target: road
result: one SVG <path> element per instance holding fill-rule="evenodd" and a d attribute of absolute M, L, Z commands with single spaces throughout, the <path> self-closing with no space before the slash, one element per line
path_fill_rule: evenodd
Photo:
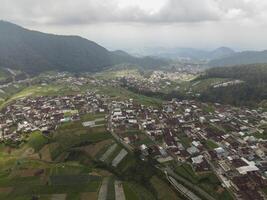
<path fill-rule="evenodd" d="M 224 188 L 228 190 L 228 193 L 229 191 L 231 195 L 232 193 L 237 200 L 238 196 L 233 189 L 229 188 L 226 183 L 223 182 L 225 181 L 221 178 L 219 170 L 216 168 L 207 155 L 208 155 L 208 152 L 204 152 L 204 155 L 207 161 L 211 167 L 212 170 L 220 181 L 223 183 L 224 183 L 226 187 Z"/>
<path fill-rule="evenodd" d="M 100 188 L 98 196 L 98 200 L 105 200 L 107 199 L 108 185 L 108 180 L 109 182 L 108 178 L 104 178 L 104 180 L 102 182 L 101 188 Z"/>
<path fill-rule="evenodd" d="M 168 167 L 166 168 L 165 168 L 164 172 L 168 174 L 170 176 L 174 178 L 179 182 L 188 188 L 193 190 L 194 191 L 195 191 L 203 197 L 208 200 L 216 200 L 215 198 L 210 195 L 205 191 L 199 187 L 193 184 L 184 178 L 178 175 L 174 172 L 173 171 L 173 170 Z"/>
<path fill-rule="evenodd" d="M 123 139 L 119 137 L 113 130 L 112 126 L 112 122 L 110 118 L 110 117 L 108 119 L 108 129 L 116 141 L 124 146 L 128 151 L 133 152 L 134 150 L 134 148 L 130 145 L 126 143 L 122 140 Z M 109 113 L 109 116 L 112 116 L 111 115 L 111 113 Z"/>
<path fill-rule="evenodd" d="M 166 175 L 165 173 L 167 179 L 175 188 L 180 193 L 185 197 L 190 200 L 201 200 L 201 198 L 200 198 L 191 191 L 187 189 L 187 188 L 180 184 L 173 178 L 170 175 L 169 177 L 166 171 Z"/>
<path fill-rule="evenodd" d="M 115 200 L 124 200 L 126 199 L 125 196 L 122 184 L 122 182 L 116 180 L 114 184 L 115 188 Z"/>

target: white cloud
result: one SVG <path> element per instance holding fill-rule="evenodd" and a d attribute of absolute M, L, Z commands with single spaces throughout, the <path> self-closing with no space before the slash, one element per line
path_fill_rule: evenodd
<path fill-rule="evenodd" d="M 57 24 L 79 24 L 106 22 L 140 22 L 147 23 L 151 22 L 156 23 L 196 22 L 207 21 L 217 21 L 231 19 L 236 19 L 243 16 L 250 17 L 259 16 L 266 12 L 267 2 L 260 0 L 199 0 L 97 0 L 99 1 L 91 0 L 47 0 L 43 1 L 31 0 L 2 0 L 0 10 L 0 17 L 17 21 L 25 21 L 38 23 Z"/>
<path fill-rule="evenodd" d="M 217 45 L 228 45 L 236 47 L 249 48 L 262 48 L 267 47 L 267 0 L 42 0 L 1 0 L 0 13 L 0 18 L 9 21 L 34 29 L 62 34 L 77 34 L 99 42 L 104 45 L 116 47 L 146 45 L 155 46 L 159 45 L 178 46 L 213 47 Z"/>

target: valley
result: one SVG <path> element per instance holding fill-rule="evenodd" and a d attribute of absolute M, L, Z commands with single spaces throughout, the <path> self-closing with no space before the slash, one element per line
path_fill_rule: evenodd
<path fill-rule="evenodd" d="M 190 70 L 176 72 L 165 70 L 146 71 L 134 68 L 115 69 L 95 73 L 75 74 L 67 72 L 49 72 L 18 81 L 12 80 L 7 87 L 15 87 L 16 91 L 6 90 L 1 106 L 0 122 L 1 126 L 0 183 L 1 199 L 137 199 L 234 199 L 238 198 L 247 199 L 253 198 L 262 199 L 266 193 L 266 183 L 264 179 L 266 142 L 266 113 L 263 107 L 257 106 L 241 108 L 229 105 L 202 101 L 199 96 L 210 88 L 226 88 L 241 84 L 231 77 L 201 78 L 203 73 Z M 249 188 L 252 182 L 255 189 Z"/>
<path fill-rule="evenodd" d="M 264 34 L 266 5 L 243 0 L 232 2 L 216 1 L 212 0 L 195 2 L 166 0 L 149 2 L 148 0 L 136 1 L 119 0 L 99 1 L 47 1 L 1 1 L 0 14 L 12 22 L 0 20 L 0 200 L 252 200 L 267 200 L 267 54 Z M 13 23 L 20 23 L 30 28 L 25 28 Z"/>

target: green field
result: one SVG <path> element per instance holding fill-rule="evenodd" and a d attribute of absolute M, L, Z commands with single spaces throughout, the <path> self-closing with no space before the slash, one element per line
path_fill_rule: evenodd
<path fill-rule="evenodd" d="M 29 137 L 28 142 L 28 146 L 32 148 L 37 152 L 45 145 L 49 142 L 49 141 L 48 137 L 44 136 L 41 132 L 37 131 L 33 132 L 32 132 Z"/>
<path fill-rule="evenodd" d="M 229 81 L 229 79 L 221 78 L 206 78 L 208 79 L 197 80 L 191 81 L 191 86 L 193 90 L 193 91 L 200 92 L 207 90 L 208 88 L 214 85 L 219 84 L 224 82 Z"/>
<path fill-rule="evenodd" d="M 151 193 L 152 192 L 150 192 L 144 188 L 137 184 L 129 182 L 124 182 L 123 187 L 126 199 L 127 200 L 151 200 L 155 199 Z"/>
<path fill-rule="evenodd" d="M 221 186 L 221 182 L 220 181 L 215 174 L 211 172 L 200 174 L 195 173 L 195 172 L 189 164 L 183 164 L 179 166 L 178 165 L 175 169 L 175 172 L 179 175 L 183 177 L 192 183 L 196 185 L 197 185 L 208 193 L 215 197 L 216 199 L 223 200 L 228 200 L 233 199 L 230 193 Z"/>
<path fill-rule="evenodd" d="M 209 139 L 207 140 L 206 140 L 204 144 L 206 147 L 207 148 L 210 150 L 212 150 L 219 147 L 215 142 Z"/>
<path fill-rule="evenodd" d="M 157 194 L 158 199 L 161 200 L 171 200 L 169 199 L 176 200 L 182 200 L 181 198 L 177 197 L 176 193 L 169 187 L 169 185 L 159 178 L 155 176 L 153 176 L 150 181 L 151 185 L 154 189 Z"/>

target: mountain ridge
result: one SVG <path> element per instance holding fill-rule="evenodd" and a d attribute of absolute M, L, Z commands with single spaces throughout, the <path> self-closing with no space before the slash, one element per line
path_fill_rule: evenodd
<path fill-rule="evenodd" d="M 149 63 L 146 58 L 138 58 L 131 56 L 125 52 L 125 55 L 112 52 L 94 42 L 79 36 L 70 35 L 68 36 L 43 33 L 38 31 L 29 30 L 12 23 L 3 21 L 0 21 L 0 66 L 15 69 L 19 69 L 29 73 L 38 73 L 49 70 L 53 70 L 77 72 L 87 71 L 91 72 L 100 71 L 113 65 L 124 63 L 130 63 L 142 65 L 148 67 L 167 64 L 165 61 L 152 58 L 149 58 Z"/>
<path fill-rule="evenodd" d="M 228 66 L 243 65 L 254 64 L 259 63 L 257 64 L 267 63 L 267 50 L 262 50 L 264 51 L 248 51 L 238 52 L 226 57 L 218 59 L 211 60 L 209 63 L 210 66 L 219 67 L 224 66 Z"/>
<path fill-rule="evenodd" d="M 143 55 L 147 55 L 160 58 L 175 59 L 173 60 L 180 59 L 203 60 L 210 60 L 223 57 L 228 56 L 236 52 L 232 49 L 228 47 L 220 47 L 216 49 L 212 50 L 206 50 L 194 48 L 177 47 L 173 48 L 153 47 L 155 48 L 145 48 L 141 51 Z M 136 52 L 132 54 L 135 54 L 140 55 L 140 53 Z"/>

